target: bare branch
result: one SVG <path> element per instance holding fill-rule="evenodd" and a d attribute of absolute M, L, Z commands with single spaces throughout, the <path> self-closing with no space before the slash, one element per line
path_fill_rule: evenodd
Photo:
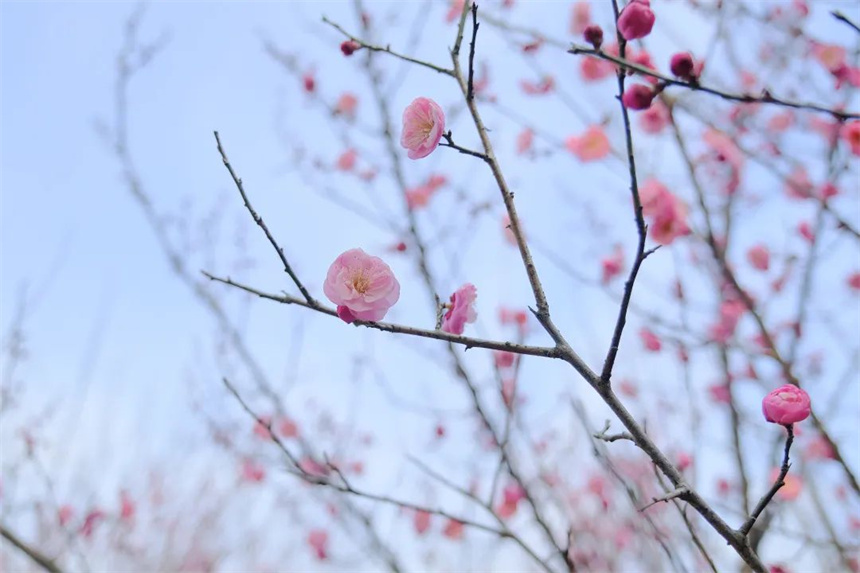
<path fill-rule="evenodd" d="M 222 145 L 219 134 L 216 130 L 214 134 L 217 144 L 217 148 L 222 158 L 224 164 L 231 176 L 243 200 L 245 206 L 251 215 L 254 221 L 264 232 L 267 238 L 277 253 L 284 267 L 285 272 L 289 275 L 306 300 L 310 304 L 316 304 L 316 302 L 304 286 L 293 270 L 286 258 L 283 248 L 279 246 L 260 215 L 255 211 L 250 202 L 244 189 L 242 181 L 236 174 L 227 157 Z"/>
<path fill-rule="evenodd" d="M 779 473 L 774 483 L 768 491 L 759 501 L 751 514 L 738 530 L 740 534 L 746 537 L 755 524 L 757 519 L 780 489 L 785 485 L 785 477 L 787 476 L 790 466 L 789 454 L 794 437 L 793 430 L 793 426 L 790 424 L 785 426 L 787 434 L 782 463 Z"/>
<path fill-rule="evenodd" d="M 440 330 L 430 330 L 382 322 L 374 322 L 357 320 L 352 323 L 356 326 L 363 326 L 387 332 L 403 334 L 446 341 L 470 348 L 482 348 L 505 351 L 514 353 L 552 358 L 561 358 L 559 351 L 553 347 L 541 347 L 515 343 L 481 339 L 448 333 Z M 210 279 L 239 289 L 262 298 L 285 304 L 293 304 L 335 317 L 338 315 L 336 311 L 317 302 L 311 303 L 296 297 L 285 294 L 281 295 L 266 293 L 228 278 L 217 277 L 205 271 L 201 272 Z"/>
<path fill-rule="evenodd" d="M 601 50 L 577 45 L 573 45 L 567 52 L 573 54 L 582 54 L 606 60 L 612 62 L 625 70 L 633 71 L 642 75 L 658 79 L 663 87 L 676 86 L 717 96 L 726 100 L 744 103 L 754 103 L 767 104 L 828 114 L 840 120 L 860 118 L 860 112 L 847 112 L 810 103 L 798 102 L 776 97 L 766 90 L 759 96 L 732 93 L 705 86 L 695 82 L 684 81 L 668 77 L 654 70 L 625 59 L 623 53 L 618 57 Z"/>
<path fill-rule="evenodd" d="M 321 20 L 326 24 L 330 25 L 352 41 L 356 42 L 364 48 L 374 52 L 383 52 L 401 60 L 415 64 L 432 70 L 445 75 L 453 76 L 453 71 L 431 63 L 404 55 L 394 51 L 388 46 L 383 47 L 368 43 L 357 37 L 350 34 L 339 25 L 324 16 Z"/>
<path fill-rule="evenodd" d="M 0 523 L 0 535 L 23 553 L 32 561 L 46 571 L 50 573 L 62 573 L 62 571 L 53 561 L 40 552 L 23 541 L 4 525 Z"/>

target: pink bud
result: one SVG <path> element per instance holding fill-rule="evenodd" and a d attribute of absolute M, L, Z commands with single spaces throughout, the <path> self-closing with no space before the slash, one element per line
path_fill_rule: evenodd
<path fill-rule="evenodd" d="M 649 108 L 656 94 L 651 87 L 641 84 L 634 84 L 624 91 L 622 97 L 622 101 L 625 107 L 632 110 L 644 110 Z"/>
<path fill-rule="evenodd" d="M 495 350 L 494 353 L 494 360 L 496 368 L 510 368 L 514 364 L 516 356 L 511 352 Z"/>
<path fill-rule="evenodd" d="M 787 384 L 771 392 L 763 398 L 762 409 L 765 418 L 768 422 L 786 425 L 797 423 L 807 418 L 810 413 L 810 399 L 808 394 L 802 389 L 791 384 Z"/>
<path fill-rule="evenodd" d="M 651 32 L 655 22 L 655 15 L 651 9 L 649 0 L 634 0 L 624 8 L 619 16 L 617 24 L 622 36 L 628 41 L 645 37 Z"/>
<path fill-rule="evenodd" d="M 692 56 L 689 52 L 683 52 L 672 55 L 670 63 L 670 70 L 674 76 L 684 79 L 690 79 L 693 77 L 694 63 Z"/>
<path fill-rule="evenodd" d="M 361 45 L 357 42 L 353 40 L 348 40 L 343 42 L 340 46 L 343 55 L 347 56 L 351 56 L 353 53 L 361 48 Z"/>
<path fill-rule="evenodd" d="M 601 27 L 595 24 L 591 24 L 585 28 L 583 35 L 586 42 L 592 45 L 595 49 L 599 49 L 601 47 L 603 40 L 603 31 Z"/>
<path fill-rule="evenodd" d="M 418 535 L 424 534 L 429 528 L 431 523 L 431 515 L 429 512 L 422 510 L 417 510 L 414 515 L 414 524 L 415 530 Z"/>
<path fill-rule="evenodd" d="M 747 259 L 754 268 L 761 271 L 767 271 L 769 267 L 769 250 L 764 245 L 757 245 L 749 249 L 747 255 Z"/>
<path fill-rule="evenodd" d="M 315 88 L 315 79 L 312 73 L 309 72 L 304 75 L 302 79 L 304 88 L 306 92 L 310 93 L 314 92 Z"/>
<path fill-rule="evenodd" d="M 647 327 L 641 329 L 639 333 L 641 339 L 646 349 L 652 352 L 657 352 L 661 350 L 662 346 L 660 339 L 649 329 Z"/>

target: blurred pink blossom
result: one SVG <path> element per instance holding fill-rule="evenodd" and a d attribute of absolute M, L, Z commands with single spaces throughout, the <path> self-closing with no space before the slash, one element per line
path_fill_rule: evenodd
<path fill-rule="evenodd" d="M 585 162 L 597 160 L 601 159 L 610 153 L 610 144 L 605 132 L 601 126 L 596 125 L 590 127 L 580 136 L 571 136 L 566 141 L 566 147 L 572 153 L 581 161 Z"/>
<path fill-rule="evenodd" d="M 644 326 L 639 332 L 640 339 L 642 340 L 643 344 L 648 351 L 657 352 L 661 350 L 662 344 L 660 340 L 651 330 Z"/>
<path fill-rule="evenodd" d="M 747 255 L 747 259 L 753 268 L 762 271 L 766 271 L 769 269 L 770 255 L 769 250 L 764 245 L 755 245 L 748 250 Z"/>

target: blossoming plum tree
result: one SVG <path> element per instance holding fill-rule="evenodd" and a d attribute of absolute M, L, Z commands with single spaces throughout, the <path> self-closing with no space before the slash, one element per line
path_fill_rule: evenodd
<path fill-rule="evenodd" d="M 297 533 L 306 560 L 331 570 L 353 568 L 581 571 L 860 570 L 860 466 L 858 365 L 860 317 L 860 218 L 860 113 L 858 107 L 860 29 L 850 17 L 801 0 L 774 4 L 647 0 L 552 3 L 570 25 L 565 37 L 529 22 L 529 3 L 460 1 L 436 16 L 449 35 L 424 37 L 435 57 L 419 55 L 418 43 L 379 23 L 384 6 L 355 4 L 355 25 L 325 20 L 339 72 L 360 76 L 368 90 L 327 91 L 327 73 L 270 40 L 265 47 L 321 118 L 338 126 L 340 148 L 319 141 L 320 160 L 294 152 L 298 169 L 323 192 L 329 180 L 351 192 L 325 192 L 335 204 L 379 229 L 373 241 L 349 227 L 336 230 L 348 243 L 324 258 L 329 271 L 314 274 L 294 263 L 307 241 L 267 224 L 270 215 L 251 206 L 260 190 L 245 185 L 216 131 L 216 149 L 245 210 L 272 248 L 292 290 L 278 292 L 209 268 L 203 280 L 178 273 L 211 311 L 248 373 L 222 377 L 223 387 L 254 443 L 225 438 L 245 486 L 267 487 L 277 471 L 321 494 L 307 503 L 327 519 Z M 345 337 L 372 341 L 379 330 L 427 355 L 436 375 L 426 375 L 409 358 L 397 388 L 418 394 L 444 376 L 457 389 L 441 401 L 459 411 L 393 401 L 369 431 L 398 436 L 422 431 L 420 422 L 383 426 L 399 409 L 434 418 L 419 448 L 364 459 L 350 432 L 320 413 L 315 435 L 260 372 L 243 340 L 210 292 L 298 307 Z M 672 32 L 690 23 L 718 21 L 709 44 L 686 45 Z M 134 193 L 141 192 L 126 144 L 115 145 Z M 743 29 L 761 31 L 758 45 L 739 44 Z M 100 514 L 89 513 L 78 534 L 97 529 Z M 343 351 L 321 340 L 333 361 L 350 362 Z M 391 465 L 414 465 L 402 481 Z M 33 561 L 41 564 L 39 550 L 23 543 Z M 385 356 L 393 364 L 402 358 L 396 348 Z M 355 359 L 356 371 L 371 358 Z"/>

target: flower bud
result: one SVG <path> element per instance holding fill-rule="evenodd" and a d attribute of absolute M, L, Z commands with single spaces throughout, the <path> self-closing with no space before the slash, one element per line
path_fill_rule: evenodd
<path fill-rule="evenodd" d="M 601 27 L 595 24 L 591 24 L 585 28 L 583 35 L 586 42 L 592 45 L 595 49 L 599 49 L 601 47 L 603 40 L 603 32 Z"/>
<path fill-rule="evenodd" d="M 682 79 L 688 80 L 693 78 L 694 66 L 694 62 L 692 56 L 689 52 L 680 52 L 673 55 L 670 62 L 670 69 L 673 75 Z"/>
<path fill-rule="evenodd" d="M 622 101 L 625 107 L 632 110 L 643 110 L 648 109 L 651 105 L 652 101 L 656 94 L 651 87 L 641 84 L 634 84 L 624 91 L 622 97 Z"/>
<path fill-rule="evenodd" d="M 347 40 L 342 43 L 340 47 L 342 53 L 346 56 L 351 56 L 353 53 L 361 48 L 361 45 L 357 42 L 353 40 Z"/>

